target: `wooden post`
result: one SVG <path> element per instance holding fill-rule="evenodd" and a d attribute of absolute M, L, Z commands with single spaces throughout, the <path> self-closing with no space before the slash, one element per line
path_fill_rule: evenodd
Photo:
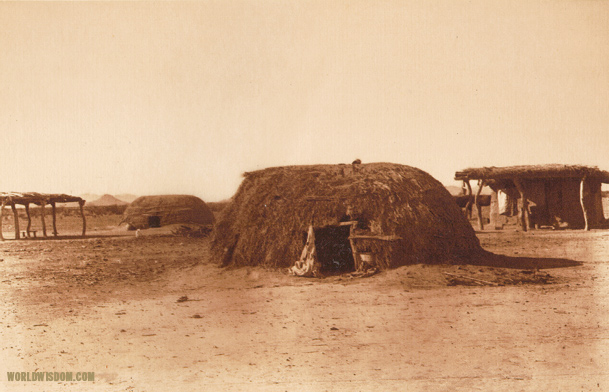
<path fill-rule="evenodd" d="M 468 194 L 469 198 L 467 203 L 465 207 L 465 210 L 466 218 L 471 218 L 472 204 L 473 203 L 472 192 L 471 186 L 469 180 L 463 180 L 464 186 L 465 184 L 468 190 Z"/>
<path fill-rule="evenodd" d="M 31 217 L 29 207 L 29 203 L 25 203 L 24 205 L 28 221 L 28 223 L 26 231 L 27 237 L 30 238 L 31 222 Z"/>
<path fill-rule="evenodd" d="M 84 208 L 85 200 L 80 200 L 79 203 L 80 210 L 83 223 L 82 230 L 82 236 L 84 237 L 86 233 L 86 221 L 84 212 Z"/>
<path fill-rule="evenodd" d="M 0 209 L 0 238 L 3 242 L 4 241 L 3 232 L 3 215 L 6 202 L 7 201 L 3 200 Z"/>
<path fill-rule="evenodd" d="M 481 191 L 485 184 L 484 180 L 479 180 L 478 183 L 478 187 L 474 202 L 476 206 L 477 216 L 478 220 L 479 230 L 484 230 L 484 226 L 481 209 L 480 201 L 480 197 Z"/>
<path fill-rule="evenodd" d="M 497 230 L 501 230 L 502 226 L 500 222 L 499 208 L 498 201 L 498 192 L 493 189 L 491 194 L 490 215 L 490 224 L 493 229 Z"/>
<path fill-rule="evenodd" d="M 15 203 L 11 201 L 11 208 L 13 212 L 14 220 L 15 239 L 20 239 L 19 219 L 17 209 L 16 211 Z"/>
<path fill-rule="evenodd" d="M 520 210 L 519 213 L 521 222 L 522 230 L 526 232 L 528 229 L 529 225 L 528 202 L 527 197 L 523 183 L 518 179 L 514 179 L 513 181 L 517 188 L 520 194 L 521 200 Z"/>
<path fill-rule="evenodd" d="M 584 200 L 585 186 L 586 180 L 586 176 L 584 176 L 581 181 L 580 186 L 580 201 L 583 213 L 584 220 L 585 224 L 584 230 L 588 231 L 590 230 L 588 213 Z"/>
<path fill-rule="evenodd" d="M 53 234 L 55 236 L 59 235 L 58 234 L 56 226 L 56 204 L 53 200 L 51 203 L 52 211 L 52 216 Z"/>
<path fill-rule="evenodd" d="M 45 216 L 45 210 L 46 200 L 42 200 L 40 204 L 40 208 L 41 218 L 42 228 L 44 237 L 47 237 L 46 229 Z"/>

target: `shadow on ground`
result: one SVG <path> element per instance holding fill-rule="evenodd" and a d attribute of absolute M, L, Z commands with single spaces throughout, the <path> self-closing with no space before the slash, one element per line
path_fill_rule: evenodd
<path fill-rule="evenodd" d="M 484 251 L 483 253 L 473 258 L 468 264 L 501 268 L 530 269 L 540 269 L 561 268 L 581 266 L 582 262 L 568 259 L 560 258 L 534 257 L 518 257 L 502 255 Z"/>

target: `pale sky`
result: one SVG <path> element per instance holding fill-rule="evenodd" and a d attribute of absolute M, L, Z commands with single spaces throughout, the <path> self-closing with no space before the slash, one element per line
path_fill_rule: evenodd
<path fill-rule="evenodd" d="M 223 0 L 198 2 L 0 3 L 0 191 L 28 191 L 72 193 L 194 194 L 210 202 L 227 198 L 237 190 L 243 172 L 274 166 L 298 164 L 368 162 L 393 162 L 419 167 L 447 185 L 453 184 L 454 172 L 468 167 L 553 163 L 585 164 L 609 170 L 609 1 L 375 1 Z"/>

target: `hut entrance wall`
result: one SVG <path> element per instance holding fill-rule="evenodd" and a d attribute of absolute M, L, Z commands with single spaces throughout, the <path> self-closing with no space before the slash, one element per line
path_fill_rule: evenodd
<path fill-rule="evenodd" d="M 320 228 L 314 228 L 315 240 L 315 245 L 318 261 L 320 265 L 320 272 L 327 274 L 337 274 L 354 271 L 355 265 L 351 245 L 349 240 L 350 234 L 350 226 L 327 226 Z"/>
<path fill-rule="evenodd" d="M 161 217 L 159 216 L 148 216 L 148 227 L 152 228 L 156 228 L 161 227 Z"/>

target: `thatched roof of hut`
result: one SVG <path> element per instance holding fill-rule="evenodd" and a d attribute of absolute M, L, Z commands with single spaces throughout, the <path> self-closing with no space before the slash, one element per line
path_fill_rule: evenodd
<path fill-rule="evenodd" d="M 311 224 L 318 227 L 336 225 L 345 220 L 358 220 L 358 234 L 399 238 L 397 257 L 390 265 L 414 263 L 441 263 L 457 258 L 467 258 L 481 249 L 474 232 L 450 194 L 440 182 L 421 170 L 413 167 L 389 163 L 373 163 L 353 165 L 323 165 L 276 167 L 247 173 L 232 201 L 225 209 L 215 228 L 212 251 L 226 265 L 260 265 L 286 268 L 297 260 L 302 250 L 307 229 Z"/>
<path fill-rule="evenodd" d="M 132 228 L 146 228 L 150 227 L 150 217 L 156 217 L 160 226 L 178 223 L 189 223 L 206 225 L 210 225 L 214 223 L 214 216 L 212 212 L 203 200 L 195 196 L 187 195 L 155 195 L 151 196 L 143 196 L 136 199 L 128 206 L 123 215 L 123 222 L 125 222 Z"/>
<path fill-rule="evenodd" d="M 521 178 L 525 179 L 536 178 L 580 178 L 584 177 L 597 179 L 604 183 L 609 183 L 609 172 L 600 170 L 596 167 L 577 165 L 548 164 L 546 165 L 526 165 L 502 167 L 492 167 L 470 168 L 455 173 L 455 180 L 486 179 L 492 179 L 496 180 L 514 178 Z"/>

